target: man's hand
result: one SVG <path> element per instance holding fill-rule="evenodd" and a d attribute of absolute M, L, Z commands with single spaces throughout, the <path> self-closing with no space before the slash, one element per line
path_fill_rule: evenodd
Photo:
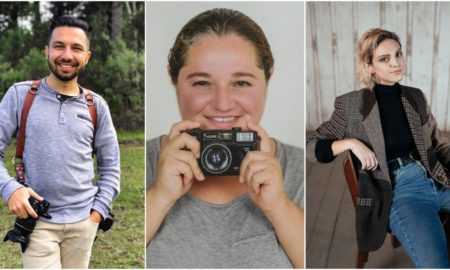
<path fill-rule="evenodd" d="M 90 215 L 90 219 L 96 223 L 98 223 L 98 224 L 102 221 L 102 217 L 97 211 L 93 210 L 92 210 Z"/>
<path fill-rule="evenodd" d="M 21 187 L 13 192 L 10 197 L 8 201 L 8 206 L 10 210 L 20 218 L 23 219 L 27 218 L 29 215 L 34 218 L 38 218 L 38 216 L 31 206 L 28 200 L 30 196 L 40 201 L 45 200 L 41 196 L 37 194 L 34 190 L 28 187 Z"/>

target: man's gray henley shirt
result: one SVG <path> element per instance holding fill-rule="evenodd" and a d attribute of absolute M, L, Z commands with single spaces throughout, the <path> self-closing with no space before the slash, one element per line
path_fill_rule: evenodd
<path fill-rule="evenodd" d="M 23 160 L 26 172 L 25 183 L 50 203 L 50 214 L 53 218 L 48 220 L 41 217 L 44 221 L 62 224 L 77 222 L 89 217 L 91 209 L 98 211 L 105 218 L 112 202 L 118 196 L 120 189 L 120 153 L 116 134 L 107 104 L 100 96 L 92 92 L 97 114 L 97 120 L 95 133 L 85 98 L 83 94 L 66 99 L 62 99 L 59 93 L 52 89 L 42 80 L 38 93 L 31 107 L 27 121 L 25 145 Z M 9 161 L 11 157 L 4 157 L 4 149 L 16 135 L 19 127 L 23 104 L 27 93 L 31 86 L 31 81 L 15 83 L 7 92 L 0 103 L 0 157 Z M 6 203 L 13 192 L 22 186 L 14 178 L 10 176 L 5 168 L 4 164 L 0 159 L 0 194 Z M 94 168 L 93 149 L 97 156 L 97 170 L 100 176 L 98 181 L 94 183 Z"/>

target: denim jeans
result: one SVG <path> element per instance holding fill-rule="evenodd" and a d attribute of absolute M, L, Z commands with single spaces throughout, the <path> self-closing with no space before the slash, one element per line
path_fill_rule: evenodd
<path fill-rule="evenodd" d="M 413 162 L 392 172 L 393 186 L 394 193 L 389 220 L 391 230 L 398 239 L 411 259 L 418 268 L 449 268 L 446 239 L 444 230 L 438 214 L 441 211 L 450 212 L 450 189 L 445 188 L 430 178 L 428 178 L 424 168 L 419 162 Z"/>

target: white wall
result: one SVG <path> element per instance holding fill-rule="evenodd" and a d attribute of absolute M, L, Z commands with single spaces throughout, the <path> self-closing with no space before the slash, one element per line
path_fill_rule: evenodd
<path fill-rule="evenodd" d="M 357 41 L 368 28 L 379 27 L 396 32 L 399 36 L 403 46 L 407 69 L 406 75 L 401 83 L 419 88 L 424 92 L 427 97 L 440 129 L 450 131 L 450 119 L 449 115 L 450 101 L 449 81 L 450 67 L 450 3 L 446 2 L 306 2 L 306 90 L 307 113 L 306 130 L 312 130 L 316 128 L 323 122 L 329 119 L 333 110 L 333 103 L 336 96 L 363 87 L 357 81 L 355 71 L 355 61 Z"/>
<path fill-rule="evenodd" d="M 304 143 L 304 60 L 303 56 L 304 48 L 304 2 L 150 2 L 146 2 L 146 137 L 149 139 L 168 132 L 173 123 L 180 121 L 175 92 L 166 71 L 168 53 L 179 31 L 186 22 L 199 13 L 212 8 L 222 7 L 236 9 L 247 15 L 257 22 L 265 33 L 271 46 L 275 62 L 275 72 L 269 83 L 269 90 L 265 110 L 261 124 L 271 136 L 284 142 L 303 147 Z"/>

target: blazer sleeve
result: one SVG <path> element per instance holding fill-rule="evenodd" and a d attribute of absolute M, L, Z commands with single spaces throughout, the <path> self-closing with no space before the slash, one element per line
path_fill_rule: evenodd
<path fill-rule="evenodd" d="M 334 156 L 332 154 L 331 145 L 335 140 L 339 140 L 344 138 L 346 130 L 348 119 L 346 108 L 345 96 L 340 96 L 335 99 L 334 108 L 331 118 L 327 121 L 321 124 L 307 140 L 306 145 L 306 155 L 307 159 L 313 162 L 319 161 L 323 163 L 330 162 L 334 160 Z"/>
<path fill-rule="evenodd" d="M 435 152 L 436 156 L 441 164 L 448 170 L 450 170 L 450 139 L 441 132 L 437 125 L 437 123 L 432 113 L 429 105 L 425 98 L 427 110 L 427 121 L 428 129 L 431 130 L 431 142 Z"/>

